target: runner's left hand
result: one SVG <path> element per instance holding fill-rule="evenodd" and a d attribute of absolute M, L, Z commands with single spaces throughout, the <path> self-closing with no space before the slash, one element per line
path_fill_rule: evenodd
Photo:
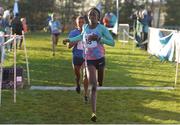
<path fill-rule="evenodd" d="M 98 35 L 94 34 L 92 36 L 91 34 L 88 38 L 89 41 L 98 41 L 99 37 Z"/>
<path fill-rule="evenodd" d="M 65 45 L 71 41 L 68 39 L 64 39 L 63 42 L 64 46 Z"/>

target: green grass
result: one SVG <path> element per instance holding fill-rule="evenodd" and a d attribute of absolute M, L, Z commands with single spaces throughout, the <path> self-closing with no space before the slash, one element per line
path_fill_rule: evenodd
<path fill-rule="evenodd" d="M 91 110 L 90 104 L 83 104 L 83 93 L 77 95 L 75 91 L 45 91 L 29 90 L 29 86 L 26 85 L 25 89 L 19 89 L 17 92 L 17 103 L 13 103 L 13 90 L 3 90 L 2 95 L 2 105 L 0 108 L 0 123 L 6 123 L 10 124 L 17 123 L 47 124 L 54 123 L 71 123 L 75 124 L 92 123 L 90 120 Z M 98 119 L 97 123 L 110 123 L 114 124 L 118 123 L 127 124 L 160 124 L 171 124 L 176 123 L 180 124 L 180 98 L 179 85 L 176 90 L 120 90 L 109 91 L 111 90 L 98 91 L 97 106 L 97 113 Z M 104 86 L 173 86 L 175 74 L 175 64 L 168 62 L 161 62 L 156 57 L 152 57 L 146 52 L 137 48 L 133 51 L 133 47 L 132 43 L 124 44 L 117 42 L 114 48 L 106 46 L 106 64 Z M 74 76 L 71 64 L 71 50 L 67 49 L 66 46 L 62 45 L 62 39 L 66 37 L 66 34 L 61 35 L 58 46 L 56 56 L 52 56 L 50 39 L 50 35 L 45 33 L 31 33 L 26 35 L 26 39 L 29 59 L 31 81 L 31 85 L 62 86 L 74 86 Z M 17 65 L 25 68 L 25 60 L 23 50 L 18 50 Z M 10 52 L 6 57 L 5 66 L 13 66 L 13 56 Z M 180 83 L 178 79 L 178 85 Z"/>

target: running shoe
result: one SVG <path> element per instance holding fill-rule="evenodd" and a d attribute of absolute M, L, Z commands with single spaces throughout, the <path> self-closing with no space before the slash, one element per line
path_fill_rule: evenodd
<path fill-rule="evenodd" d="M 76 88 L 76 92 L 79 94 L 81 90 L 80 86 L 77 86 Z"/>
<path fill-rule="evenodd" d="M 97 118 L 95 113 L 92 113 L 91 121 L 96 122 Z"/>
<path fill-rule="evenodd" d="M 88 102 L 88 96 L 84 96 L 84 101 L 86 105 Z"/>
<path fill-rule="evenodd" d="M 99 83 L 100 88 L 102 85 L 102 83 Z"/>

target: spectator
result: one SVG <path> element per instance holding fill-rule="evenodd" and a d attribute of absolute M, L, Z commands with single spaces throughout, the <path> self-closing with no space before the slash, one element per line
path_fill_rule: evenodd
<path fill-rule="evenodd" d="M 88 83 L 87 76 L 85 71 L 84 58 L 83 48 L 84 48 L 82 41 L 80 41 L 82 40 L 78 41 L 74 43 L 69 43 L 69 48 L 71 48 L 73 47 L 72 53 L 73 51 L 73 59 L 72 63 L 75 75 L 76 85 L 76 89 L 77 93 L 80 93 L 81 88 L 80 87 L 80 83 L 81 69 L 83 69 L 83 76 L 84 92 L 84 100 L 86 104 L 88 100 Z M 85 25 L 85 20 L 83 16 L 78 16 L 75 21 L 76 23 L 76 28 L 69 33 L 69 36 L 70 38 L 80 35 L 82 31 L 82 27 L 84 23 Z"/>
<path fill-rule="evenodd" d="M 18 13 L 16 13 L 15 17 L 13 19 L 11 24 L 12 28 L 12 34 L 15 35 L 15 34 L 18 35 L 22 36 L 23 26 Z M 24 38 L 20 37 L 19 49 L 22 49 L 22 45 L 23 39 Z M 11 50 L 12 48 L 12 43 L 11 45 Z"/>

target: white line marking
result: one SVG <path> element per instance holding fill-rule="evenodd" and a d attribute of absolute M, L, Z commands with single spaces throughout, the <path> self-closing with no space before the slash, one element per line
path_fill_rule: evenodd
<path fill-rule="evenodd" d="M 173 87 L 98 87 L 98 90 L 172 90 L 175 88 Z M 53 86 L 32 86 L 31 85 L 30 90 L 62 90 L 64 91 L 73 90 L 74 92 L 75 88 L 76 87 L 67 87 Z M 83 87 L 81 87 L 82 89 L 83 91 Z"/>

